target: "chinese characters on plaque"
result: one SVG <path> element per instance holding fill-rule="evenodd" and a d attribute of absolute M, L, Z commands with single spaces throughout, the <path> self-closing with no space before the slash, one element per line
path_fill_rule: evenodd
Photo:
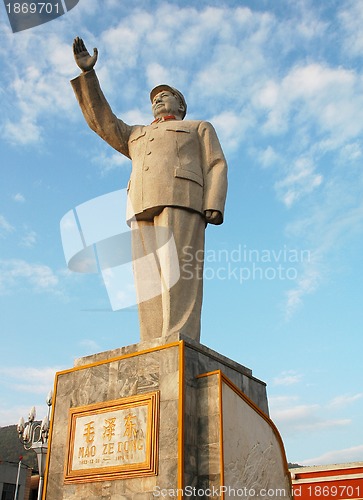
<path fill-rule="evenodd" d="M 148 393 L 114 401 L 105 402 L 88 406 L 70 409 L 69 440 L 69 447 L 65 475 L 65 482 L 71 482 L 77 480 L 91 481 L 109 479 L 115 479 L 153 474 L 157 474 L 157 445 L 159 392 Z"/>

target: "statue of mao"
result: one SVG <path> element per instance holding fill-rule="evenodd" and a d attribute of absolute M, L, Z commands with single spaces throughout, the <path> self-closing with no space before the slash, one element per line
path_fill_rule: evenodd
<path fill-rule="evenodd" d="M 84 116 L 91 129 L 116 150 L 132 160 L 132 169 L 128 187 L 128 198 L 127 221 L 131 227 L 134 276 L 138 303 L 141 341 L 161 337 L 166 338 L 180 333 L 199 342 L 203 288 L 203 270 L 205 229 L 208 223 L 218 225 L 222 223 L 227 189 L 227 164 L 214 128 L 209 122 L 195 120 L 184 120 L 188 107 L 182 93 L 168 85 L 159 85 L 151 90 L 150 97 L 154 119 L 150 125 L 128 125 L 114 115 L 100 87 L 94 68 L 98 55 L 97 48 L 90 56 L 82 39 L 77 37 L 74 41 L 73 48 L 75 60 L 82 72 L 71 83 Z M 157 262 L 157 284 L 150 266 L 146 266 L 142 256 L 152 254 Z M 143 290 L 151 287 L 159 291 L 147 300 L 143 300 Z M 175 253 L 165 243 L 165 229 L 173 238 Z M 175 284 L 169 285 L 171 276 L 176 270 L 179 277 Z"/>

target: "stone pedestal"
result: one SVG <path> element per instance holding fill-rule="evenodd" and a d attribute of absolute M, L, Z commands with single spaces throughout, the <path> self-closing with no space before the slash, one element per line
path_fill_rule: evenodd
<path fill-rule="evenodd" d="M 166 344 L 157 341 L 130 346 L 76 360 L 74 368 L 57 373 L 55 384 L 55 398 L 44 495 L 47 500 L 129 500 L 174 497 L 183 498 L 233 498 L 238 497 L 291 498 L 289 476 L 281 438 L 269 418 L 265 384 L 252 376 L 250 370 L 207 348 L 188 339 L 176 338 Z"/>

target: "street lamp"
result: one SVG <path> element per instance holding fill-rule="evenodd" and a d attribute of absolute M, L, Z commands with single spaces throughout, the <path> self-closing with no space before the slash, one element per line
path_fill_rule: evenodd
<path fill-rule="evenodd" d="M 53 394 L 51 390 L 47 397 L 46 402 L 48 406 L 48 411 L 40 425 L 35 422 L 36 410 L 34 406 L 30 410 L 27 423 L 25 424 L 23 416 L 20 419 L 17 428 L 19 438 L 26 450 L 33 449 L 37 455 L 39 474 L 39 478 L 38 495 L 37 500 L 41 500 L 42 496 L 44 477 L 46 458 L 48 446 L 48 440 L 50 420 L 50 416 Z M 16 490 L 15 499 L 17 492 Z"/>

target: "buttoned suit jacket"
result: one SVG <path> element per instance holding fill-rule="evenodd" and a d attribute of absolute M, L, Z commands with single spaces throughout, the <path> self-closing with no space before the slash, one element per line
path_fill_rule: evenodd
<path fill-rule="evenodd" d="M 169 206 L 179 207 L 203 213 L 207 210 L 217 210 L 221 215 L 215 223 L 222 224 L 227 188 L 227 164 L 214 128 L 210 123 L 204 121 L 188 120 L 171 120 L 155 122 L 149 125 L 128 125 L 114 115 L 100 87 L 95 71 L 91 70 L 74 79 L 71 83 L 85 118 L 90 128 L 115 149 L 132 160 L 132 170 L 128 186 L 128 200 L 127 221 L 134 217 L 148 219 L 159 208 Z"/>

